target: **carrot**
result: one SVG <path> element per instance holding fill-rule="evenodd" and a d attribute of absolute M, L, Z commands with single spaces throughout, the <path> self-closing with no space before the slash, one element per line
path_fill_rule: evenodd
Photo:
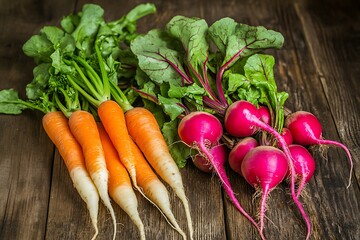
<path fill-rule="evenodd" d="M 140 239 L 145 240 L 145 235 L 144 226 L 140 218 L 138 210 L 138 202 L 135 194 L 133 190 L 130 178 L 126 169 L 120 161 L 118 153 L 112 143 L 102 124 L 98 121 L 97 125 L 105 155 L 106 165 L 109 172 L 109 176 L 108 189 L 109 193 L 112 198 L 129 216 L 134 223 L 138 227 L 140 235 Z"/>
<path fill-rule="evenodd" d="M 96 124 L 95 120 L 92 114 L 86 111 L 81 110 L 77 110 L 70 115 L 69 122 L 70 129 L 81 146 L 84 154 L 86 167 L 95 185 L 104 204 L 110 212 L 112 219 L 113 219 L 114 229 L 113 240 L 116 236 L 116 219 L 114 211 L 110 201 L 110 198 L 108 192 L 108 170 L 107 172 L 105 157 L 99 134 Z"/>
<path fill-rule="evenodd" d="M 184 206 L 187 219 L 191 239 L 193 239 L 193 229 L 189 205 L 184 189 L 181 175 L 179 170 L 169 151 L 168 147 L 161 132 L 158 124 L 153 114 L 149 110 L 139 107 L 126 111 L 125 116 L 128 132 L 144 154 L 147 160 L 164 181 L 168 183 L 182 202 Z"/>
<path fill-rule="evenodd" d="M 131 147 L 131 140 L 127 128 L 125 120 L 124 112 L 116 102 L 110 100 L 106 101 L 99 105 L 98 110 L 98 114 L 104 127 L 109 135 L 110 138 L 120 156 L 121 161 L 124 165 L 128 171 L 135 187 L 137 187 L 135 166 L 136 160 L 136 155 L 130 151 Z"/>
<path fill-rule="evenodd" d="M 133 147 L 133 151 L 138 152 L 139 158 L 138 156 L 137 162 L 135 166 L 137 174 L 137 181 L 139 185 L 142 189 L 144 193 L 156 207 L 158 207 L 160 211 L 164 215 L 166 219 L 172 227 L 182 235 L 184 239 L 186 239 L 186 235 L 182 230 L 178 224 L 171 210 L 171 206 L 169 198 L 168 192 L 165 186 L 159 179 L 153 171 L 148 163 L 143 156 L 141 152 L 138 148 L 134 142 Z"/>
<path fill-rule="evenodd" d="M 98 234 L 98 229 L 97 225 L 99 202 L 99 193 L 90 176 L 86 168 L 86 164 L 84 158 L 84 154 L 80 145 L 71 131 L 68 118 L 68 113 L 77 106 L 77 93 L 73 91 L 66 91 L 63 84 L 58 84 L 56 89 L 60 92 L 50 91 L 46 88 L 36 88 L 40 97 L 36 99 L 31 99 L 23 100 L 18 97 L 18 93 L 14 89 L 0 90 L 1 102 L 3 106 L 0 112 L 10 114 L 20 114 L 23 110 L 28 109 L 41 111 L 44 115 L 42 119 L 42 124 L 45 131 L 50 139 L 57 148 L 68 170 L 74 186 L 85 203 L 86 203 L 95 232 L 92 239 L 96 238 Z M 65 104 L 64 106 L 57 95 L 63 92 Z M 67 93 L 72 93 L 72 99 Z M 47 89 L 47 91 L 42 90 Z"/>
<path fill-rule="evenodd" d="M 99 196 L 97 190 L 86 169 L 83 153 L 81 147 L 71 132 L 68 123 L 67 117 L 60 111 L 53 111 L 45 114 L 42 120 L 43 126 L 48 136 L 57 148 L 68 170 L 73 183 L 79 194 L 83 200 L 87 205 L 91 220 L 95 230 L 95 233 L 92 238 L 93 239 L 97 238 L 98 232 L 97 221 Z"/>
<path fill-rule="evenodd" d="M 120 106 L 116 102 L 109 100 L 100 104 L 98 108 L 98 114 L 105 129 L 118 152 L 120 159 L 128 170 L 131 178 L 132 178 L 134 185 L 144 196 L 146 198 L 159 209 L 171 226 L 182 235 L 185 240 L 186 236 L 179 226 L 171 210 L 171 206 L 167 189 L 166 188 L 153 171 L 140 150 L 131 138 L 128 133 L 126 125 L 124 113 Z"/>
<path fill-rule="evenodd" d="M 77 58 L 73 59 L 72 64 L 76 69 L 81 79 L 68 75 L 67 78 L 70 83 L 89 103 L 97 108 L 97 113 L 100 118 L 103 125 L 119 155 L 121 161 L 128 171 L 134 186 L 142 195 L 159 209 L 171 226 L 181 234 L 185 239 L 186 236 L 177 223 L 175 218 L 171 210 L 169 196 L 166 188 L 153 171 L 140 150 L 129 135 L 126 124 L 124 112 L 133 108 L 126 97 L 114 82 L 110 81 L 107 74 L 104 60 L 102 57 L 99 47 L 95 44 L 95 49 L 101 76 L 94 70 L 90 64 Z M 110 100 L 112 96 L 116 101 Z"/>

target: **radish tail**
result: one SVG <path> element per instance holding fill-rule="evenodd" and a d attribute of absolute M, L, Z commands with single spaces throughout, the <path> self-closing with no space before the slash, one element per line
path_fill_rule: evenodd
<path fill-rule="evenodd" d="M 229 181 L 224 170 L 222 166 L 221 166 L 215 162 L 213 157 L 203 142 L 199 144 L 199 149 L 206 157 L 211 163 L 214 169 L 221 181 L 225 190 L 227 193 L 230 199 L 239 211 L 257 228 L 260 234 L 262 239 L 266 239 L 265 238 L 258 225 L 254 219 L 242 208 L 240 204 L 236 198 Z"/>
<path fill-rule="evenodd" d="M 301 180 L 297 189 L 296 197 L 299 198 L 300 194 L 301 196 L 301 191 L 302 191 L 306 183 L 306 176 L 303 176 L 301 179 Z"/>
<path fill-rule="evenodd" d="M 269 187 L 267 184 L 264 189 L 263 189 L 261 201 L 260 208 L 260 232 L 263 233 L 264 227 L 264 222 L 266 207 L 266 203 L 267 197 L 269 193 Z"/>
<path fill-rule="evenodd" d="M 291 192 L 293 200 L 297 206 L 301 214 L 305 221 L 307 228 L 307 233 L 306 240 L 310 238 L 311 231 L 311 227 L 310 220 L 305 211 L 301 203 L 298 199 L 298 197 L 295 193 L 295 171 L 293 163 L 293 159 L 284 139 L 282 138 L 280 134 L 278 134 L 275 130 L 278 139 L 285 154 L 288 159 L 291 170 Z"/>
<path fill-rule="evenodd" d="M 253 124 L 261 129 L 266 131 L 275 136 L 284 152 L 286 157 L 288 160 L 289 167 L 291 172 L 291 194 L 294 202 L 297 206 L 302 216 L 305 221 L 307 228 L 307 235 L 306 239 L 309 239 L 311 231 L 311 227 L 310 220 L 305 211 L 295 192 L 295 176 L 294 161 L 292 157 L 289 149 L 284 139 L 277 131 L 267 124 L 263 122 L 259 119 L 257 117 L 253 116 L 250 120 Z"/>
<path fill-rule="evenodd" d="M 351 184 L 352 178 L 353 167 L 353 163 L 351 154 L 349 150 L 346 146 L 341 143 L 334 141 L 330 140 L 318 139 L 314 139 L 318 144 L 329 145 L 334 145 L 343 149 L 346 153 L 348 157 L 350 166 L 350 171 L 349 182 L 347 186 L 347 188 L 349 188 Z"/>

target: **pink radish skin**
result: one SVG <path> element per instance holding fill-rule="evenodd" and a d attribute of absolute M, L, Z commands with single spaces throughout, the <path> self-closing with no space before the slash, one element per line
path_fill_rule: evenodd
<path fill-rule="evenodd" d="M 268 107 L 264 106 L 260 106 L 258 110 L 260 115 L 260 119 L 265 123 L 269 125 L 271 124 L 271 115 L 269 110 Z"/>
<path fill-rule="evenodd" d="M 211 164 L 207 158 L 200 154 L 198 154 L 192 159 L 195 166 L 200 170 L 206 173 L 210 173 L 213 172 L 213 168 Z M 224 165 L 227 159 L 227 150 L 225 146 L 226 145 L 216 145 L 210 149 L 210 154 L 218 161 L 220 165 Z"/>
<path fill-rule="evenodd" d="M 260 208 L 260 231 L 263 232 L 264 226 L 264 222 L 266 207 L 266 200 L 271 190 L 275 188 L 278 184 L 282 182 L 285 177 L 288 170 L 288 165 L 287 160 L 283 152 L 277 148 L 270 146 L 258 146 L 258 147 L 251 149 L 246 155 L 243 160 L 241 167 L 242 174 L 248 183 L 256 189 L 261 189 L 262 193 Z"/>
<path fill-rule="evenodd" d="M 233 103 L 229 106 L 225 114 L 225 128 L 229 134 L 235 137 L 245 137 L 252 136 L 260 127 L 255 124 L 253 119 L 255 119 L 263 124 L 266 124 L 260 120 L 260 114 L 258 110 L 252 103 L 242 100 Z"/>
<path fill-rule="evenodd" d="M 298 182 L 297 196 L 300 196 L 301 192 L 303 188 L 310 180 L 314 174 L 316 166 L 313 158 L 309 151 L 304 147 L 300 145 L 296 144 L 293 144 L 288 146 L 294 160 L 294 165 L 296 177 L 296 179 Z"/>
<path fill-rule="evenodd" d="M 334 141 L 330 140 L 326 140 L 322 138 L 322 127 L 320 122 L 314 114 L 304 111 L 298 111 L 293 113 L 292 113 L 287 117 L 285 121 L 285 125 L 291 132 L 295 143 L 305 146 L 314 145 L 334 145 L 343 149 L 346 153 L 348 157 L 350 166 L 350 173 L 349 182 L 347 187 L 351 186 L 351 180 L 353 168 L 353 163 L 351 154 L 347 147 L 341 143 Z"/>
<path fill-rule="evenodd" d="M 287 128 L 283 128 L 281 134 L 280 134 L 284 139 L 287 145 L 291 145 L 293 143 L 293 139 L 291 131 Z M 277 147 L 279 147 L 280 149 L 281 146 L 278 142 Z"/>
<path fill-rule="evenodd" d="M 288 148 L 287 144 L 284 139 L 277 131 L 267 124 L 260 120 L 260 115 L 258 109 L 251 103 L 242 99 L 231 104 L 228 108 L 225 114 L 225 127 L 229 134 L 236 137 L 247 137 L 253 135 L 256 131 L 261 130 L 265 131 L 273 135 L 277 140 L 279 144 L 283 150 L 287 159 L 290 170 L 291 176 L 291 194 L 294 202 L 297 206 L 306 223 L 307 229 L 307 234 L 306 239 L 309 239 L 311 231 L 310 221 L 302 206 L 297 197 L 295 191 L 295 173 L 293 161 L 291 154 Z"/>
<path fill-rule="evenodd" d="M 178 133 L 182 141 L 189 146 L 193 148 L 198 150 L 202 155 L 206 157 L 211 164 L 214 172 L 216 172 L 222 183 L 224 188 L 228 195 L 230 199 L 236 207 L 258 230 L 260 234 L 262 239 L 266 239 L 261 233 L 258 225 L 254 219 L 244 210 L 236 198 L 233 190 L 231 186 L 224 167 L 223 161 L 214 157 L 211 153 L 209 149 L 212 146 L 219 145 L 219 141 L 223 134 L 222 125 L 220 121 L 216 117 L 211 114 L 204 112 L 196 111 L 198 112 L 192 112 L 184 117 L 180 122 L 178 128 Z"/>
<path fill-rule="evenodd" d="M 229 154 L 229 164 L 232 170 L 241 175 L 241 166 L 243 159 L 248 152 L 259 145 L 256 139 L 252 137 L 247 137 L 242 139 L 232 148 L 232 149 Z"/>
<path fill-rule="evenodd" d="M 284 139 L 287 144 L 287 145 L 291 145 L 293 143 L 293 139 L 291 131 L 287 128 L 283 128 L 281 134 L 281 135 Z"/>
<path fill-rule="evenodd" d="M 199 153 L 200 154 L 196 154 L 193 158 L 192 156 L 192 161 L 195 167 L 199 169 L 201 171 L 206 173 L 210 173 L 213 172 L 213 168 L 210 162 L 203 156 Z"/>
<path fill-rule="evenodd" d="M 208 147 L 212 146 L 217 145 L 223 133 L 222 125 L 218 119 L 209 113 L 197 111 L 198 112 L 192 112 L 184 117 L 179 124 L 178 128 L 178 132 L 180 137 L 182 141 L 191 146 L 197 144 L 204 143 Z"/>

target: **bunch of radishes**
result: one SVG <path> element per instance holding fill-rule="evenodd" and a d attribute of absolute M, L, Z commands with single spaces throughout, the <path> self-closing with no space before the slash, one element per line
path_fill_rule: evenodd
<path fill-rule="evenodd" d="M 292 197 L 299 209 L 307 225 L 307 240 L 310 235 L 310 222 L 298 198 L 304 186 L 313 176 L 315 168 L 315 161 L 306 146 L 317 144 L 332 144 L 343 148 L 348 156 L 352 171 L 352 160 L 348 149 L 341 143 L 322 139 L 322 127 L 317 118 L 311 113 L 302 111 L 294 112 L 287 116 L 282 133 L 278 133 L 275 129 L 270 126 L 270 114 L 265 107 L 258 108 L 249 102 L 242 99 L 231 104 L 227 109 L 224 118 L 219 120 L 216 116 L 206 112 L 199 111 L 190 113 L 182 119 L 178 127 L 178 133 L 183 142 L 200 152 L 193 159 L 195 165 L 203 171 L 208 172 L 215 171 L 219 177 L 230 199 L 235 205 L 255 226 L 264 240 L 264 232 L 263 234 L 267 194 L 286 178 L 290 179 Z M 262 193 L 260 206 L 259 223 L 254 220 L 241 206 L 236 198 L 226 175 L 225 164 L 227 159 L 231 168 L 245 178 L 247 182 Z M 240 139 L 228 153 L 224 144 L 220 141 L 225 131 L 232 136 Z M 264 131 L 273 136 L 276 141 L 264 146 L 264 141 L 259 141 L 255 138 L 260 131 Z"/>
<path fill-rule="evenodd" d="M 313 115 L 303 112 L 292 113 L 285 122 L 284 105 L 289 93 L 278 91 L 273 70 L 276 58 L 268 54 L 260 53 L 268 49 L 280 49 L 284 42 L 283 34 L 261 26 L 251 26 L 238 22 L 228 17 L 220 19 L 210 25 L 203 19 L 196 17 L 174 16 L 166 25 L 164 29 L 154 29 L 132 41 L 130 48 L 137 58 L 139 70 L 136 76 L 136 91 L 142 98 L 146 107 L 163 115 L 159 118 L 164 135 L 168 136 L 168 145 L 172 147 L 173 156 L 188 158 L 190 150 L 183 149 L 174 143 L 176 129 L 183 143 L 199 151 L 193 157 L 194 164 L 204 171 L 215 171 L 220 179 L 226 192 L 239 211 L 245 215 L 258 230 L 262 238 L 265 238 L 263 233 L 266 199 L 270 191 L 286 178 L 290 179 L 291 196 L 305 220 L 308 228 L 307 239 L 310 235 L 310 222 L 298 198 L 304 186 L 313 175 L 315 166 L 313 157 L 304 146 L 316 144 L 335 144 L 345 149 L 349 157 L 352 169 L 351 157 L 346 147 L 341 144 L 321 139 L 321 125 Z M 227 157 L 231 167 L 240 174 L 254 187 L 262 191 L 262 197 L 260 207 L 260 222 L 255 221 L 241 206 L 234 194 L 224 168 Z M 229 140 L 236 140 L 235 144 L 228 144 Z M 226 147 L 230 148 L 229 156 Z"/>

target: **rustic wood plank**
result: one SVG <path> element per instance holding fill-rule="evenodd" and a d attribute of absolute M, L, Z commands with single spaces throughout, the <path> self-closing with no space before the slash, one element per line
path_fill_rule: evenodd
<path fill-rule="evenodd" d="M 321 84 L 318 89 L 322 88 L 325 94 L 325 100 L 329 106 L 325 109 L 317 109 L 317 114 L 324 127 L 324 137 L 330 139 L 341 141 L 350 148 L 356 166 L 359 164 L 359 115 L 360 111 L 358 94 L 359 90 L 358 82 L 359 66 L 359 43 L 358 39 L 359 7 L 354 1 L 328 1 L 320 6 L 320 2 L 299 1 L 295 6 L 303 26 L 303 32 L 310 50 L 306 59 L 302 59 L 304 63 L 312 59 L 313 65 L 304 64 L 303 72 L 310 66 L 314 74 L 313 79 Z M 316 185 L 310 185 L 309 192 L 313 193 L 311 200 L 315 204 L 309 207 L 310 211 L 318 211 L 319 216 L 314 222 L 316 235 L 331 239 L 343 238 L 348 239 L 357 239 L 360 234 L 359 229 L 355 223 L 359 220 L 360 207 L 358 202 L 359 196 L 358 182 L 359 176 L 359 168 L 355 167 L 355 173 L 353 177 L 352 186 L 346 190 L 344 186 L 349 175 L 349 170 L 346 156 L 341 149 L 331 148 L 327 150 L 326 160 L 317 153 L 318 165 L 318 175 L 315 179 Z"/>
<path fill-rule="evenodd" d="M 339 141 L 339 125 L 343 125 L 343 121 L 333 116 L 344 110 L 338 109 L 331 109 L 334 102 L 343 109 L 347 109 L 345 115 L 350 117 L 342 120 L 353 127 L 357 128 L 359 124 L 353 121 L 358 115 L 358 102 L 350 104 L 343 100 L 342 93 L 329 95 L 324 86 L 324 72 L 318 71 L 328 64 L 332 66 L 325 78 L 342 84 L 347 82 L 347 75 L 355 73 L 349 68 L 343 68 L 342 60 L 336 56 L 323 58 L 319 61 L 315 60 L 314 56 L 318 57 L 322 46 L 327 46 L 325 42 L 319 43 L 317 37 L 318 33 L 320 39 L 335 39 L 329 35 L 328 37 L 320 36 L 329 24 L 324 22 L 315 28 L 304 26 L 305 18 L 308 24 L 315 22 L 309 16 L 320 17 L 336 22 L 343 22 L 336 19 L 343 15 L 356 16 L 354 12 L 339 9 L 331 11 L 338 14 L 331 17 L 327 15 L 329 11 L 325 11 L 316 15 L 310 15 L 302 8 L 301 12 L 296 8 L 299 19 L 294 18 L 295 14 L 291 14 L 287 8 L 283 13 L 283 21 L 289 30 L 284 32 L 289 32 L 288 38 L 293 45 L 289 54 L 283 54 L 279 51 L 281 63 L 281 69 L 290 80 L 286 82 L 290 96 L 289 103 L 293 110 L 303 109 L 312 112 L 318 116 L 324 127 L 324 137 Z M 352 187 L 346 190 L 346 186 L 349 173 L 346 156 L 342 150 L 331 148 L 322 155 L 317 147 L 313 151 L 317 164 L 317 168 L 315 176 L 308 186 L 307 193 L 304 197 L 303 201 L 313 223 L 313 238 L 340 239 L 338 238 L 355 239 L 359 234 L 358 230 L 353 223 L 354 219 L 358 219 L 359 206 L 356 200 L 359 196 L 357 184 L 354 179 Z M 356 140 L 352 143 L 344 141 L 350 148 L 359 146 Z M 356 139 L 351 134 L 344 136 L 344 139 Z M 332 73 L 337 71 L 341 72 L 334 79 Z M 324 52 L 331 51 L 332 47 L 325 47 Z M 314 6 L 313 11 L 320 10 L 319 6 Z M 359 159 L 357 155 L 353 152 L 354 159 Z M 345 48 L 346 44 L 337 44 Z M 300 27 L 306 28 L 304 33 Z M 350 71 L 345 74 L 344 69 Z M 338 69 L 333 68 L 340 65 Z M 297 23 L 301 19 L 301 24 Z M 355 129 L 355 133 L 360 131 Z"/>
<path fill-rule="evenodd" d="M 0 239 L 41 239 L 45 237 L 46 228 L 54 148 L 41 126 L 41 113 L 26 111 L 22 116 L 0 116 L 0 152 L 1 158 L 0 163 L 1 167 L 0 182 L 0 208 L 1 224 Z M 17 1 L 7 2 L 1 1 L 0 16 L 1 33 L 0 40 L 0 71 L 2 78 L 0 82 L 0 89 L 13 88 L 19 91 L 20 96 L 24 97 L 25 85 L 32 80 L 32 69 L 34 65 L 33 61 L 22 53 L 22 45 L 32 34 L 54 17 L 58 20 L 58 9 L 56 4 L 36 3 L 32 1 Z"/>
<path fill-rule="evenodd" d="M 312 51 L 311 57 L 312 57 L 317 71 L 318 77 L 321 82 L 327 98 L 336 126 L 340 138 L 351 150 L 355 160 L 359 158 L 360 151 L 359 146 L 359 129 L 360 121 L 358 117 L 360 114 L 359 95 L 360 89 L 358 77 L 360 72 L 359 67 L 360 61 L 358 57 L 360 52 L 359 47 L 359 32 L 358 25 L 360 22 L 359 12 L 360 8 L 356 1 L 347 0 L 349 1 L 329 1 L 320 8 L 319 2 L 301 1 L 296 5 L 304 28 L 305 36 L 309 43 L 309 47 Z M 360 172 L 359 167 L 356 170 L 356 176 L 359 180 Z M 359 165 L 359 162 L 354 163 Z"/>
<path fill-rule="evenodd" d="M 52 157 L 53 147 L 48 140 L 42 129 L 40 119 L 42 114 L 28 111 L 23 116 L 0 116 L 0 164 L 1 168 L 0 181 L 0 214 L 1 222 L 0 239 L 40 239 L 45 237 L 49 193 L 51 178 Z M 23 55 L 21 48 L 44 15 L 35 10 L 32 1 L 17 1 L 7 2 L 1 1 L 0 16 L 0 24 L 2 33 L 0 37 L 0 71 L 2 78 L 0 82 L 0 89 L 7 88 L 13 88 L 19 91 L 21 96 L 24 96 L 25 84 L 32 79 L 32 61 Z"/>
<path fill-rule="evenodd" d="M 0 239 L 26 239 L 28 238 L 40 239 L 45 236 L 49 189 L 51 180 L 52 152 L 53 146 L 48 142 L 46 137 L 39 122 L 39 115 L 29 113 L 22 116 L 0 116 L 0 151 L 1 157 L 0 164 L 1 168 L 0 181 L 0 208 L 1 224 Z"/>

